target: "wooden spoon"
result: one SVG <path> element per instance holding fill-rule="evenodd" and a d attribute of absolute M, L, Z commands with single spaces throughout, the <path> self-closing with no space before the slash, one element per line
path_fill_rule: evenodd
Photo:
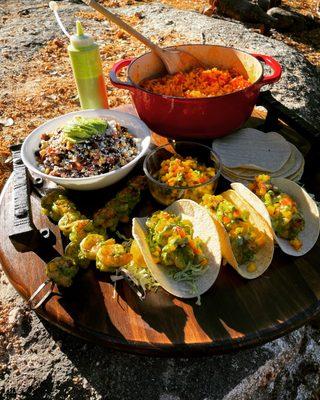
<path fill-rule="evenodd" d="M 172 49 L 162 49 L 125 22 L 117 16 L 98 3 L 94 0 L 81 0 L 86 4 L 102 14 L 121 28 L 140 41 L 152 50 L 156 54 L 160 57 L 170 75 L 175 73 L 187 71 L 193 68 L 203 66 L 201 62 L 196 58 L 188 53 L 184 51 Z"/>

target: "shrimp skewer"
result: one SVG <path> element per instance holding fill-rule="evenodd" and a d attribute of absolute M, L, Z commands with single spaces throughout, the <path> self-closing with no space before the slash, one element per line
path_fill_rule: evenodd
<path fill-rule="evenodd" d="M 115 231 L 119 222 L 128 222 L 130 213 L 140 200 L 141 196 L 141 191 L 146 188 L 146 180 L 144 176 L 139 176 L 132 179 L 129 183 L 127 187 L 122 190 L 102 208 L 95 213 L 93 220 L 88 219 L 82 215 L 76 208 L 75 204 L 66 197 L 64 190 L 56 189 L 51 191 L 41 200 L 41 204 L 43 213 L 49 216 L 58 223 L 59 228 L 65 236 L 69 236 L 70 242 L 65 250 L 65 256 L 55 258 L 47 264 L 47 275 L 59 285 L 67 287 L 71 285 L 73 278 L 78 271 L 78 267 L 87 268 L 91 260 L 96 261 L 96 266 L 99 270 L 109 272 L 128 264 L 132 261 L 133 255 L 125 250 L 124 246 L 116 243 L 114 239 L 106 240 L 106 228 Z"/>
<path fill-rule="evenodd" d="M 107 203 L 104 207 L 97 211 L 94 215 L 94 223 L 98 226 L 115 231 L 119 222 L 125 223 L 129 221 L 129 216 L 133 209 L 139 202 L 141 198 L 141 191 L 146 188 L 146 178 L 143 176 L 139 176 L 132 179 L 129 183 L 127 187 L 118 192 L 116 196 Z"/>

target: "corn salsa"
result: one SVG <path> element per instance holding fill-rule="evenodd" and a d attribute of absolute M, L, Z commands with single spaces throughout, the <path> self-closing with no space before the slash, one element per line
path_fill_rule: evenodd
<path fill-rule="evenodd" d="M 251 85 L 248 79 L 247 79 L 240 74 L 233 70 L 221 70 L 215 67 L 210 69 L 199 67 L 187 72 L 181 72 L 171 75 L 167 75 L 156 78 L 143 80 L 140 84 L 141 87 L 154 93 L 168 96 L 192 98 L 211 97 L 228 94 L 245 88 Z"/>
<path fill-rule="evenodd" d="M 255 255 L 266 242 L 265 233 L 260 231 L 250 223 L 248 210 L 240 210 L 233 204 L 220 195 L 208 195 L 208 194 L 203 197 L 201 205 L 202 205 L 209 209 L 223 225 L 229 235 L 230 243 L 235 257 L 239 265 L 251 262 L 248 266 L 250 270 L 249 272 L 252 272 L 257 268 L 253 262 Z"/>
<path fill-rule="evenodd" d="M 165 184 L 171 187 L 189 188 L 185 190 L 183 197 L 189 199 L 199 202 L 204 194 L 213 192 L 214 183 L 209 183 L 200 187 L 192 188 L 191 187 L 204 184 L 212 179 L 216 175 L 216 171 L 214 167 L 208 167 L 198 162 L 196 159 L 189 156 L 184 158 L 172 157 L 161 162 L 160 169 L 155 176 L 156 179 Z M 174 190 L 170 193 L 172 197 L 172 201 L 179 197 L 178 195 L 180 191 L 178 188 L 176 194 Z"/>
<path fill-rule="evenodd" d="M 297 204 L 289 195 L 280 191 L 280 189 L 271 183 L 271 179 L 269 175 L 260 175 L 255 177 L 254 182 L 250 184 L 249 189 L 261 199 L 266 207 L 271 219 L 272 226 L 277 236 L 287 240 L 295 250 L 299 250 L 302 246 L 302 242 L 298 237 L 299 233 L 305 228 L 305 222 L 303 217 L 298 209 Z"/>

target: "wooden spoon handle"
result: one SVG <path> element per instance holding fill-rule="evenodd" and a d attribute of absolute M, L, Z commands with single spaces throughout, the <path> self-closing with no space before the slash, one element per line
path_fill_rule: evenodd
<path fill-rule="evenodd" d="M 126 23 L 116 15 L 112 13 L 94 0 L 81 0 L 86 4 L 102 14 L 121 28 L 140 41 L 160 56 L 162 53 L 162 49 L 148 39 L 132 27 Z"/>

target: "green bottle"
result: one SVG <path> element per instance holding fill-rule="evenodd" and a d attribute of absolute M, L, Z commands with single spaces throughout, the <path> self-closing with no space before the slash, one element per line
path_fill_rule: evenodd
<path fill-rule="evenodd" d="M 99 109 L 108 108 L 107 93 L 102 69 L 102 65 L 99 51 L 99 47 L 94 41 L 92 37 L 84 34 L 80 21 L 76 21 L 76 35 L 72 35 L 70 38 L 70 43 L 68 47 L 68 52 L 70 57 L 73 73 L 76 83 L 82 109 Z"/>

